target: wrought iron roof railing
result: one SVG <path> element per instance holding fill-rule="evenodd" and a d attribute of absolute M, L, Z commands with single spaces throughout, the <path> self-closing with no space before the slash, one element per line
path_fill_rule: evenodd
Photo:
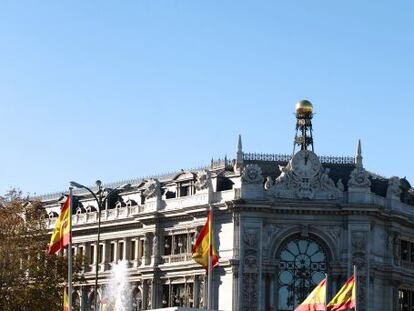
<path fill-rule="evenodd" d="M 243 160 L 250 161 L 266 161 L 283 162 L 289 162 L 292 156 L 288 154 L 275 154 L 255 153 L 243 153 Z M 330 164 L 355 164 L 355 158 L 351 156 L 318 156 L 321 163 Z"/>
<path fill-rule="evenodd" d="M 114 188 L 126 184 L 130 184 L 136 186 L 145 181 L 151 179 L 157 179 L 161 181 L 165 181 L 169 180 L 173 178 L 178 174 L 182 173 L 183 170 L 176 170 L 178 171 L 167 172 L 169 173 L 156 174 L 143 177 L 122 180 L 103 184 L 104 188 Z M 185 169 L 184 171 L 189 171 L 194 172 L 198 171 L 223 168 L 227 168 L 232 167 L 232 160 L 228 160 L 226 156 L 224 159 L 212 160 L 210 165 L 202 165 L 188 169 Z M 30 198 L 44 201 L 55 199 L 61 195 L 68 192 L 66 189 L 65 191 L 49 193 L 40 195 L 34 195 Z M 83 189 L 73 189 L 73 193 L 76 195 L 87 194 L 88 192 Z M 96 191 L 98 187 L 94 186 L 88 186 L 92 191 Z"/>

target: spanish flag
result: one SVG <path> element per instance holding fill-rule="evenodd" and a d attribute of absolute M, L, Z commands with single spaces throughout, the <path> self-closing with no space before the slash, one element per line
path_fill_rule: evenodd
<path fill-rule="evenodd" d="M 64 291 L 64 296 L 63 307 L 63 311 L 69 311 L 69 301 L 67 292 L 67 288 L 65 286 Z"/>
<path fill-rule="evenodd" d="M 326 309 L 326 283 L 327 279 L 325 278 L 317 285 L 309 295 L 294 311 L 325 311 Z"/>
<path fill-rule="evenodd" d="M 192 249 L 192 257 L 196 262 L 200 264 L 206 269 L 208 269 L 209 252 L 210 252 L 211 262 L 211 266 L 214 267 L 218 265 L 218 259 L 216 251 L 214 247 L 213 238 L 212 225 L 212 221 L 211 211 L 208 212 L 207 220 L 198 237 Z"/>
<path fill-rule="evenodd" d="M 71 211 L 70 212 L 71 204 L 71 200 L 69 195 L 61 210 L 61 212 L 58 218 L 50 240 L 48 251 L 49 254 L 55 254 L 61 250 L 67 245 L 69 244 L 71 237 L 70 219 Z"/>
<path fill-rule="evenodd" d="M 327 306 L 327 311 L 339 311 L 351 309 L 356 307 L 356 294 L 355 275 L 351 276 L 336 295 L 329 303 Z"/>

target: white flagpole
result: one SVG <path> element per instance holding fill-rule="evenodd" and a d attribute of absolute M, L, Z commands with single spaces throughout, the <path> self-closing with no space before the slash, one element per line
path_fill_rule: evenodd
<path fill-rule="evenodd" d="M 209 240 L 208 261 L 208 278 L 207 299 L 207 309 L 211 311 L 212 305 L 211 297 L 212 291 L 212 260 L 211 256 L 212 248 L 212 236 L 213 218 L 213 214 L 212 209 L 210 204 L 209 207 L 209 212 L 210 216 L 209 227 Z"/>
<path fill-rule="evenodd" d="M 73 289 L 72 280 L 72 208 L 73 204 L 72 195 L 73 188 L 69 186 L 69 197 L 70 203 L 68 209 L 69 207 L 69 226 L 70 232 L 69 230 L 70 235 L 68 249 L 68 253 L 67 251 L 68 257 L 68 302 L 69 310 L 72 311 L 72 293 Z"/>
<path fill-rule="evenodd" d="M 358 289 L 357 285 L 358 283 L 357 274 L 357 270 L 356 265 L 353 266 L 354 278 L 355 294 L 355 307 L 354 311 L 357 311 L 358 299 L 357 300 L 358 295 L 356 294 L 358 294 L 357 289 Z"/>

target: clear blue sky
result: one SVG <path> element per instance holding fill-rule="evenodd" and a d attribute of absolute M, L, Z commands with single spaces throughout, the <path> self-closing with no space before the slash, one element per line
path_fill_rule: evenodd
<path fill-rule="evenodd" d="M 414 58 L 414 1 L 157 1 L 1 1 L 0 6 L 0 106 L 1 110 L 0 194 L 12 187 L 39 194 L 64 190 L 71 179 L 90 185 L 98 178 L 108 182 L 208 164 L 212 157 L 235 156 L 237 134 L 242 134 L 245 152 L 291 153 L 294 133 L 294 103 L 303 97 L 311 100 L 315 106 L 314 131 L 316 153 L 323 155 L 354 155 L 358 137 L 363 141 L 364 164 L 370 170 L 386 176 L 406 176 L 414 184 L 413 148 Z"/>

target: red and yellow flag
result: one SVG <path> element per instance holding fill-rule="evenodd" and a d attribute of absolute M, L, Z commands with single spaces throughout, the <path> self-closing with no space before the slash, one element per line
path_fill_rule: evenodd
<path fill-rule="evenodd" d="M 213 241 L 213 237 L 211 217 L 211 211 L 208 212 L 207 220 L 198 237 L 192 249 L 192 257 L 196 262 L 200 264 L 206 269 L 208 268 L 209 252 L 210 252 L 212 267 L 218 266 L 218 259 L 216 251 L 214 245 Z"/>
<path fill-rule="evenodd" d="M 70 218 L 70 214 L 71 202 L 69 195 L 61 210 L 61 212 L 58 218 L 50 240 L 48 251 L 49 254 L 55 254 L 65 247 L 65 246 L 69 244 L 71 237 Z"/>
<path fill-rule="evenodd" d="M 347 281 L 340 290 L 330 302 L 327 306 L 327 311 L 338 311 L 347 310 L 353 308 L 355 308 L 356 304 L 356 293 L 355 276 L 351 276 Z"/>
<path fill-rule="evenodd" d="M 63 311 L 69 311 L 69 301 L 67 292 L 67 288 L 65 286 L 64 291 L 64 296 L 63 307 Z"/>
<path fill-rule="evenodd" d="M 325 278 L 317 285 L 309 295 L 294 311 L 325 311 L 326 309 L 326 278 Z"/>

